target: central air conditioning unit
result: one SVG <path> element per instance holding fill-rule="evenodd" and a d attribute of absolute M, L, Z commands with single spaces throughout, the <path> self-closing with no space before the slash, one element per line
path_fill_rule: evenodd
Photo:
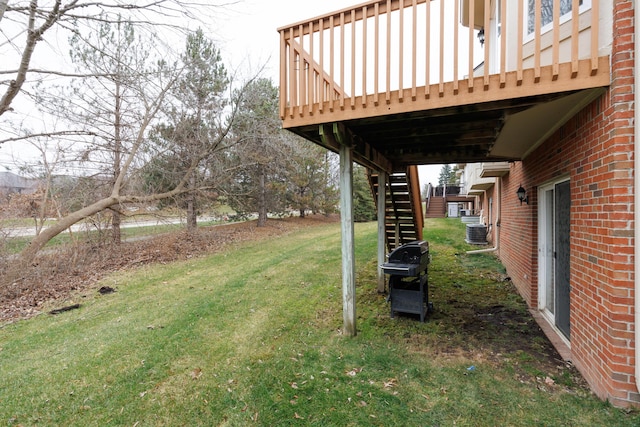
<path fill-rule="evenodd" d="M 484 245 L 488 244 L 486 237 L 487 233 L 487 227 L 483 224 L 466 224 L 466 237 L 465 241 L 470 244 L 479 245 Z"/>

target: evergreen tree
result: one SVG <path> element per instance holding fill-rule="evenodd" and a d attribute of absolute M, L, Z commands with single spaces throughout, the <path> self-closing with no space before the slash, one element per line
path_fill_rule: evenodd
<path fill-rule="evenodd" d="M 456 179 L 455 170 L 453 170 L 451 166 L 447 164 L 444 164 L 441 169 L 438 181 L 438 186 L 442 186 L 446 184 L 454 184 Z"/>
<path fill-rule="evenodd" d="M 377 214 L 375 204 L 369 182 L 366 173 L 366 169 L 362 166 L 354 164 L 353 193 L 354 222 L 364 222 L 376 220 Z"/>
<path fill-rule="evenodd" d="M 198 202 L 201 188 L 213 185 L 210 183 L 204 185 L 205 180 L 213 181 L 210 165 L 216 163 L 213 159 L 221 150 L 226 149 L 224 134 L 224 111 L 228 101 L 224 95 L 230 83 L 218 48 L 199 30 L 187 36 L 185 51 L 180 57 L 184 71 L 173 92 L 175 102 L 168 114 L 168 123 L 156 126 L 152 138 L 156 144 L 156 149 L 163 153 L 154 158 L 145 169 L 144 177 L 148 188 L 153 185 L 153 191 L 164 191 L 177 185 L 183 178 L 186 170 L 193 170 L 185 186 L 187 191 L 177 197 L 178 204 L 187 209 L 187 230 L 194 230 L 197 226 Z"/>
<path fill-rule="evenodd" d="M 240 105 L 240 109 L 234 125 L 234 135 L 239 142 L 231 152 L 230 160 L 233 164 L 234 178 L 227 192 L 229 205 L 240 215 L 258 212 L 258 226 L 266 226 L 267 212 L 280 213 L 286 209 L 286 171 L 287 143 L 278 114 L 279 99 L 278 90 L 269 79 L 261 78 L 252 82 L 245 88 Z"/>

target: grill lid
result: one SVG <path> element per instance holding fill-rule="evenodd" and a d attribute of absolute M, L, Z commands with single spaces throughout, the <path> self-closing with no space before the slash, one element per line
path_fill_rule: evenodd
<path fill-rule="evenodd" d="M 428 259 L 429 250 L 429 246 L 428 242 L 423 240 L 424 241 L 416 241 L 410 242 L 397 248 L 390 253 L 388 257 L 388 262 L 391 263 L 419 264 L 422 262 L 422 258 L 425 257 Z"/>
<path fill-rule="evenodd" d="M 388 262 L 381 266 L 385 274 L 405 276 L 418 276 L 421 272 L 426 270 L 429 263 L 429 246 L 427 241 L 414 241 L 401 246 L 397 248 L 388 255 Z"/>

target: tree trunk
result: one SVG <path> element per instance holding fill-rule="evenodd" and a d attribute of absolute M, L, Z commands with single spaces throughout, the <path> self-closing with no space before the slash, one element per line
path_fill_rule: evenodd
<path fill-rule="evenodd" d="M 122 240 L 121 231 L 121 216 L 118 210 L 112 210 L 112 240 L 115 245 L 120 245 Z"/>
<path fill-rule="evenodd" d="M 121 172 L 121 152 L 122 148 L 121 123 L 121 113 L 122 97 L 120 80 L 116 79 L 115 82 L 114 131 L 114 162 L 112 187 L 115 187 L 118 178 Z M 120 227 L 121 223 L 121 219 L 119 211 L 113 209 L 112 214 L 112 240 L 114 244 L 119 245 L 121 244 L 121 231 Z M 120 35 L 120 22 L 118 22 L 118 32 Z M 118 70 L 120 75 L 120 64 L 118 64 Z M 120 61 L 120 55 L 116 60 Z"/>
<path fill-rule="evenodd" d="M 262 227 L 266 225 L 267 217 L 266 194 L 265 169 L 263 165 L 259 165 L 260 171 L 259 192 L 258 219 L 257 226 Z"/>
<path fill-rule="evenodd" d="M 196 231 L 197 225 L 197 207 L 195 189 L 195 173 L 189 178 L 189 186 L 191 191 L 188 193 L 187 206 L 187 228 L 188 232 Z"/>
<path fill-rule="evenodd" d="M 65 217 L 60 219 L 49 227 L 43 229 L 17 257 L 17 259 L 11 265 L 4 278 L 9 283 L 19 279 L 25 266 L 27 266 L 33 262 L 37 253 L 54 237 L 63 232 L 73 225 L 84 219 L 115 205 L 120 201 L 115 197 L 108 197 L 70 214 Z"/>

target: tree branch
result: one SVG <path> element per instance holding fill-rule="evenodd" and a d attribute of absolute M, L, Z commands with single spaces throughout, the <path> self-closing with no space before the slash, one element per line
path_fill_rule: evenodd
<path fill-rule="evenodd" d="M 5 12 L 7 10 L 8 4 L 8 0 L 0 0 L 0 22 L 1 22 Z"/>
<path fill-rule="evenodd" d="M 77 130 L 71 130 L 67 131 L 48 132 L 28 134 L 23 136 L 12 137 L 10 138 L 0 139 L 0 145 L 1 145 L 7 142 L 13 142 L 31 139 L 32 138 L 44 137 L 65 136 L 100 136 L 96 133 L 91 131 Z"/>
<path fill-rule="evenodd" d="M 25 45 L 16 77 L 16 79 L 11 81 L 4 95 L 0 100 L 0 116 L 10 110 L 11 101 L 16 97 L 25 81 L 31 59 L 36 45 L 41 39 L 42 34 L 50 28 L 59 18 L 61 0 L 56 0 L 55 4 L 44 23 L 36 30 L 35 25 L 36 15 L 38 11 L 37 4 L 37 0 L 31 0 L 29 8 L 29 15 L 27 37 L 26 45 Z"/>
<path fill-rule="evenodd" d="M 114 77 L 113 73 L 93 74 L 85 74 L 71 73 L 59 71 L 51 70 L 36 69 L 28 68 L 27 73 L 43 74 L 50 75 L 54 75 L 64 77 L 88 78 L 91 77 L 106 77 L 110 78 Z M 18 70 L 0 70 L 0 75 L 11 74 L 15 74 L 20 72 L 19 68 Z"/>

